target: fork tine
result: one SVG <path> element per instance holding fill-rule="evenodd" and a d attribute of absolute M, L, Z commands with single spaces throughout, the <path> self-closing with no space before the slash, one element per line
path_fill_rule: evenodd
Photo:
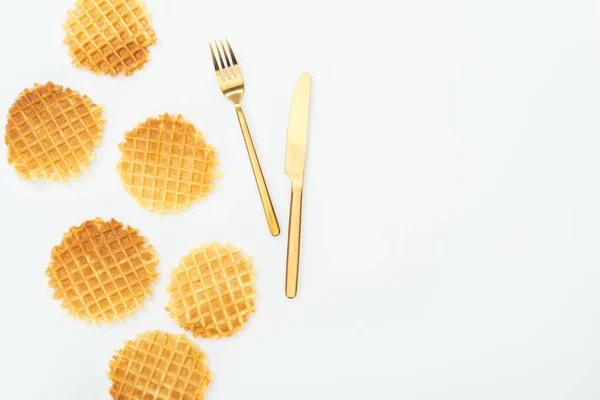
<path fill-rule="evenodd" d="M 234 66 L 238 64 L 238 63 L 235 56 L 231 46 L 230 43 L 226 37 L 226 41 L 232 61 Z"/>
<path fill-rule="evenodd" d="M 220 67 L 217 60 L 212 46 L 210 42 L 209 43 L 209 47 L 211 54 L 215 70 L 215 71 L 220 73 Z"/>
<path fill-rule="evenodd" d="M 220 49 L 217 41 L 214 41 L 215 47 L 219 57 L 220 63 L 221 67 L 222 65 L 221 71 L 225 80 L 229 78 L 229 74 L 224 61 L 223 62 L 222 54 L 222 50 Z"/>

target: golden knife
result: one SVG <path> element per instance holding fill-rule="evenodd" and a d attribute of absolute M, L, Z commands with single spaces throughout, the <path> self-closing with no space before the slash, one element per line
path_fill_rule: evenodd
<path fill-rule="evenodd" d="M 297 293 L 299 262 L 301 222 L 302 196 L 306 156 L 310 97 L 311 77 L 309 73 L 303 73 L 299 78 L 294 92 L 288 127 L 285 164 L 285 171 L 291 180 L 291 195 L 286 272 L 286 296 L 293 299 Z"/>

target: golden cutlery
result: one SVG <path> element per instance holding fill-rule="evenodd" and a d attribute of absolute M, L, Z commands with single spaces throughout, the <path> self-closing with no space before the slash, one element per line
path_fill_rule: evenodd
<path fill-rule="evenodd" d="M 288 127 L 286 148 L 285 171 L 291 181 L 291 193 L 286 274 L 286 297 L 293 298 L 297 295 L 301 225 L 302 196 L 306 156 L 310 98 L 311 78 L 310 73 L 303 73 L 299 78 L 294 92 Z"/>
<path fill-rule="evenodd" d="M 218 60 L 213 50 L 213 46 L 209 42 L 209 46 L 219 86 L 225 97 L 234 104 L 254 175 L 270 231 L 273 236 L 279 235 L 280 230 L 268 189 L 262 171 L 259 161 L 241 105 L 241 101 L 244 91 L 244 80 L 239 66 L 230 44 L 226 38 L 227 49 L 222 40 L 214 42 L 214 47 L 218 56 Z"/>

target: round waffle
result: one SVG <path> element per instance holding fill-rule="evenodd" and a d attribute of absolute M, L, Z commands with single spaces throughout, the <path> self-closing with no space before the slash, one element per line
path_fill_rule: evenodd
<path fill-rule="evenodd" d="M 52 250 L 50 263 L 45 274 L 50 278 L 49 286 L 55 290 L 53 297 L 62 301 L 61 307 L 68 309 L 71 315 L 96 324 L 100 320 L 107 322 L 122 320 L 124 316 L 133 314 L 136 309 L 142 308 L 143 299 L 150 296 L 152 289 L 149 285 L 157 280 L 158 273 L 155 269 L 158 259 L 152 245 L 146 245 L 147 239 L 139 235 L 138 231 L 113 219 L 107 222 L 97 218 L 70 229 L 64 236 L 61 243 Z"/>
<path fill-rule="evenodd" d="M 205 391 L 208 387 L 212 378 L 211 372 L 208 368 L 205 354 L 199 349 L 197 345 L 181 335 L 175 335 L 159 331 L 141 333 L 132 341 L 127 341 L 124 348 L 118 350 L 111 360 L 109 377 L 112 381 L 110 392 L 113 399 L 125 400 L 142 399 L 169 400 L 175 399 L 186 400 L 203 400 Z"/>
<path fill-rule="evenodd" d="M 156 118 L 150 118 L 125 134 L 125 142 L 120 144 L 121 158 L 117 166 L 124 187 L 142 206 L 152 211 L 161 213 L 174 212 L 189 206 L 192 202 L 203 199 L 214 187 L 213 182 L 219 175 L 215 168 L 218 162 L 214 148 L 204 142 L 202 133 L 180 115 L 174 116 L 164 114 Z"/>
<path fill-rule="evenodd" d="M 242 255 L 239 250 L 228 244 L 224 246 L 217 243 L 211 243 L 194 250 L 180 261 L 179 266 L 172 271 L 172 279 L 167 290 L 171 295 L 166 309 L 179 326 L 191 332 L 195 337 L 216 338 L 231 336 L 242 328 L 247 322 L 248 318 L 255 310 L 254 300 L 256 293 L 254 286 L 255 272 L 249 257 Z"/>
<path fill-rule="evenodd" d="M 131 75 L 135 70 L 142 69 L 149 57 L 149 52 L 148 48 L 156 42 L 156 36 L 149 22 L 149 17 L 142 0 L 77 0 L 75 9 L 68 11 L 67 21 L 63 27 L 66 32 L 64 43 L 69 46 L 69 52 L 74 66 L 87 69 L 97 73 L 109 74 L 115 76 L 122 72 L 127 76 Z"/>
<path fill-rule="evenodd" d="M 38 180 L 40 178 L 48 180 L 65 180 L 70 177 L 76 177 L 85 170 L 94 157 L 93 148 L 99 144 L 105 120 L 101 116 L 103 107 L 92 103 L 90 98 L 70 89 L 49 82 L 43 85 L 35 84 L 34 89 L 25 89 L 9 109 L 6 128 L 5 141 L 8 148 L 8 162 L 14 166 L 18 175 L 24 179 Z"/>

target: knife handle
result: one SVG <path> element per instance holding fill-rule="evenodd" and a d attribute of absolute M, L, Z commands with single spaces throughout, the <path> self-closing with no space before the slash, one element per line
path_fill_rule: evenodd
<path fill-rule="evenodd" d="M 280 230 L 274 209 L 267 186 L 262 171 L 259 161 L 250 133 L 245 116 L 240 105 L 236 105 L 236 109 L 237 115 L 249 157 L 262 204 L 271 234 L 275 236 L 279 235 Z"/>
<path fill-rule="evenodd" d="M 302 186 L 292 185 L 291 199 L 290 204 L 290 212 L 287 255 L 286 276 L 286 296 L 291 299 L 295 297 L 297 293 L 298 279 L 299 259 L 301 228 L 302 198 Z"/>

